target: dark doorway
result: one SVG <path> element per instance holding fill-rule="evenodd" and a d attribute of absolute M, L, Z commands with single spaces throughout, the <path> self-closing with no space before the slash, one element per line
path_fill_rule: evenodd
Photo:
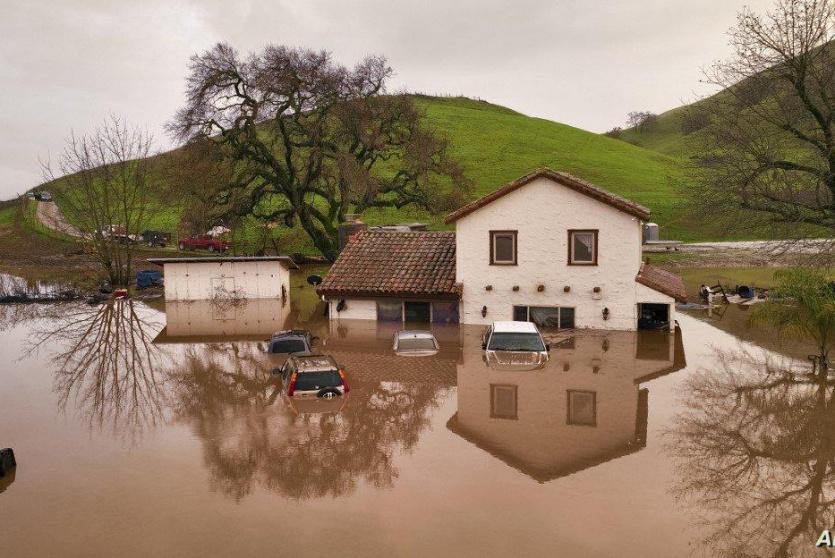
<path fill-rule="evenodd" d="M 639 311 L 638 326 L 638 330 L 654 330 L 669 329 L 669 304 L 646 303 L 642 303 L 637 306 Z"/>
<path fill-rule="evenodd" d="M 406 301 L 404 304 L 404 314 L 405 322 L 410 322 L 429 323 L 431 320 L 431 304 L 428 302 L 416 302 Z"/>

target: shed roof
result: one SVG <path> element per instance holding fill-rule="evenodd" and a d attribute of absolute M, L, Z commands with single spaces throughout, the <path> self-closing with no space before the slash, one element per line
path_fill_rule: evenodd
<path fill-rule="evenodd" d="M 368 230 L 357 233 L 348 243 L 316 291 L 323 296 L 418 297 L 456 299 L 460 297 L 460 289 L 455 283 L 455 232 L 389 232 Z"/>
<path fill-rule="evenodd" d="M 271 261 L 278 261 L 284 263 L 289 269 L 298 269 L 298 267 L 292 259 L 288 256 L 238 256 L 234 257 L 212 256 L 207 257 L 177 257 L 149 258 L 145 261 L 156 265 L 163 266 L 167 264 L 186 263 L 225 263 Z"/>
<path fill-rule="evenodd" d="M 487 195 L 472 202 L 447 215 L 444 222 L 451 223 L 512 192 L 520 188 L 538 178 L 549 178 L 555 182 L 643 220 L 647 220 L 651 214 L 649 209 L 633 201 L 610 192 L 565 172 L 557 171 L 547 168 L 540 168 L 505 185 Z"/>
<path fill-rule="evenodd" d="M 672 297 L 678 302 L 687 302 L 687 292 L 683 281 L 681 277 L 658 267 L 644 263 L 641 267 L 635 279 L 639 283 L 649 288 Z"/>

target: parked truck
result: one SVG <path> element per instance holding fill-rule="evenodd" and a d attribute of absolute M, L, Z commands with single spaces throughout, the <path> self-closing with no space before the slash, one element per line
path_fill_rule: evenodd
<path fill-rule="evenodd" d="M 204 249 L 213 252 L 224 252 L 232 246 L 229 242 L 207 235 L 193 235 L 179 240 L 178 246 L 179 250 L 189 250 Z"/>

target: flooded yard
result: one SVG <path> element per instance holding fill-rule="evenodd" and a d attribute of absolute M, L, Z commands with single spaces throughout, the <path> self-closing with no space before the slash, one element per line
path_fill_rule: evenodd
<path fill-rule="evenodd" d="M 437 329 L 441 352 L 424 358 L 397 357 L 391 350 L 392 329 L 365 322 L 329 324 L 316 304 L 256 301 L 230 305 L 125 301 L 96 305 L 72 303 L 0 307 L 3 348 L 0 352 L 0 447 L 14 447 L 18 471 L 0 480 L 0 538 L 3 556 L 201 556 L 300 555 L 649 557 L 695 555 L 820 556 L 813 546 L 821 529 L 833 526 L 832 465 L 835 455 L 831 385 L 807 375 L 808 364 L 767 352 L 696 317 L 682 314 L 678 333 L 582 332 L 556 336 L 545 368 L 525 371 L 483 360 L 479 328 Z M 293 326 L 312 330 L 320 347 L 346 369 L 352 387 L 348 396 L 334 400 L 290 401 L 279 392 L 274 361 L 261 347 L 271 332 Z"/>

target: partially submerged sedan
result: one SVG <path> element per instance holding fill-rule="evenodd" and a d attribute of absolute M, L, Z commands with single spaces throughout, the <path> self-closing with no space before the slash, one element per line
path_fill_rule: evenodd
<path fill-rule="evenodd" d="M 403 330 L 394 334 L 393 341 L 393 349 L 396 354 L 400 356 L 432 356 L 438 353 L 440 348 L 438 342 L 432 333 L 427 331 L 409 330 Z"/>

